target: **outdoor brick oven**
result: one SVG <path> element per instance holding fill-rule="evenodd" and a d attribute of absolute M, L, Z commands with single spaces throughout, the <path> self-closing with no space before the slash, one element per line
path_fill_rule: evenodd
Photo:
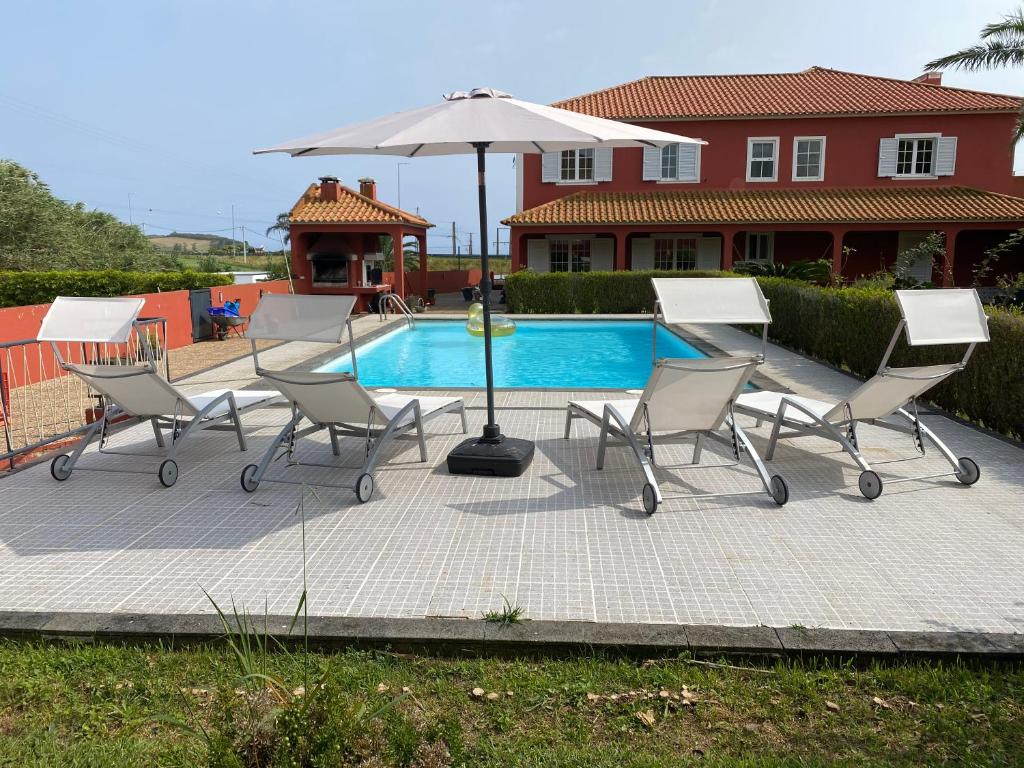
<path fill-rule="evenodd" d="M 404 297 L 406 292 L 403 252 L 401 245 L 394 249 L 394 263 L 391 271 L 385 272 L 381 245 L 383 236 L 400 245 L 405 237 L 416 237 L 421 255 L 426 253 L 426 230 L 434 225 L 420 217 L 377 200 L 376 181 L 368 178 L 361 179 L 359 192 L 342 185 L 337 177 L 325 176 L 309 187 L 290 212 L 292 263 L 296 291 L 301 293 L 358 295 L 356 311 L 366 311 L 375 294 L 392 291 Z M 425 285 L 426 258 L 420 258 L 420 284 Z"/>

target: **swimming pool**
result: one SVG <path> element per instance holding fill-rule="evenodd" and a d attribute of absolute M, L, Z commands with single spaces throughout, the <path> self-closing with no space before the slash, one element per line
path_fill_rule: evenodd
<path fill-rule="evenodd" d="M 502 388 L 599 388 L 618 389 L 643 388 L 652 368 L 652 337 L 650 321 L 593 321 L 521 320 L 514 335 L 492 339 L 495 386 Z M 359 380 L 368 387 L 485 387 L 483 339 L 469 335 L 463 321 L 418 321 L 414 330 L 405 326 L 357 348 Z M 658 326 L 658 357 L 696 358 L 707 356 L 664 327 Z M 317 369 L 323 371 L 352 371 L 348 353 Z"/>

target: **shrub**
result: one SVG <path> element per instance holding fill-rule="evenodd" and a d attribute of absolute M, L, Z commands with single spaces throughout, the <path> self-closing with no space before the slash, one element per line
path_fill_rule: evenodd
<path fill-rule="evenodd" d="M 505 287 L 507 307 L 510 312 L 526 314 L 563 314 L 582 313 L 622 314 L 653 311 L 655 296 L 650 282 L 653 277 L 694 278 L 719 277 L 735 277 L 733 273 L 717 271 L 637 271 L 615 272 L 607 271 L 576 273 L 539 273 L 520 271 L 507 277 Z"/>
<path fill-rule="evenodd" d="M 56 296 L 116 296 L 189 289 L 190 290 L 231 283 L 233 279 L 230 275 L 187 271 L 181 272 L 134 272 L 114 270 L 98 271 L 4 272 L 0 272 L 0 307 L 31 305 L 51 302 Z"/>
<path fill-rule="evenodd" d="M 769 301 L 773 321 L 769 329 L 769 338 L 865 378 L 874 374 L 900 318 L 898 307 L 892 292 L 879 288 L 819 288 L 795 281 L 778 278 L 759 278 L 762 289 Z M 1024 438 L 1024 354 L 1024 314 L 988 307 L 991 342 L 977 346 L 967 368 L 927 392 L 927 399 L 948 411 L 1014 437 Z M 902 338 L 891 357 L 892 366 L 929 365 L 955 361 L 963 353 L 964 347 L 952 348 L 945 346 L 910 348 Z"/>

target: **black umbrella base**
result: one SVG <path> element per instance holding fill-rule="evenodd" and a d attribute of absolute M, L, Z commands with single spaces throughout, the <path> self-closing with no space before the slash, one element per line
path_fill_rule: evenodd
<path fill-rule="evenodd" d="M 479 437 L 463 441 L 447 455 L 447 466 L 450 474 L 465 474 L 504 477 L 517 477 L 523 474 L 530 465 L 533 459 L 535 447 L 532 441 L 499 435 L 495 440 Z"/>

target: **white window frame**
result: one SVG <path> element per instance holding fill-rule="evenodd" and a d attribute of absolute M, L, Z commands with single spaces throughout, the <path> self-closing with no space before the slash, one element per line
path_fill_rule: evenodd
<path fill-rule="evenodd" d="M 756 263 L 774 263 L 774 232 L 755 232 L 751 231 L 746 233 L 744 256 L 744 260 Z M 750 246 L 752 237 L 760 237 L 762 236 L 766 238 L 767 257 L 760 259 L 750 259 Z"/>
<path fill-rule="evenodd" d="M 939 178 L 935 172 L 938 159 L 939 141 L 942 137 L 942 133 L 904 133 L 893 136 L 897 140 L 896 159 L 896 168 L 899 168 L 899 140 L 912 140 L 929 139 L 933 141 L 931 167 L 933 172 L 925 174 L 912 173 L 906 174 L 895 173 L 891 178 L 896 179 L 935 179 Z M 912 167 L 916 165 L 917 155 L 917 145 L 915 144 L 914 152 L 911 162 Z"/>
<path fill-rule="evenodd" d="M 769 183 L 778 181 L 779 171 L 779 150 L 780 138 L 777 136 L 769 136 L 765 137 L 748 137 L 747 142 L 746 165 L 746 181 L 750 183 Z M 755 178 L 751 176 L 751 165 L 754 160 L 752 156 L 753 143 L 772 143 L 774 147 L 772 162 L 773 162 L 773 173 L 772 177 L 761 177 Z M 758 161 L 763 161 L 763 158 L 759 158 Z"/>
<path fill-rule="evenodd" d="M 653 261 L 654 269 L 659 269 L 667 271 L 692 271 L 698 269 L 699 253 L 699 244 L 700 236 L 696 234 L 684 234 L 675 235 L 659 235 L 652 238 L 654 242 Z M 669 257 L 672 263 L 671 267 L 657 267 L 658 247 L 661 242 L 668 242 L 670 251 Z M 683 266 L 682 262 L 684 249 L 682 245 L 684 241 L 693 241 L 692 256 L 693 266 Z"/>
<path fill-rule="evenodd" d="M 677 152 L 677 177 L 673 178 L 661 177 L 654 182 L 660 184 L 699 184 L 701 179 L 702 145 L 696 145 L 695 176 L 693 179 L 682 179 L 678 178 L 678 149 Z M 676 146 L 681 148 L 682 144 L 677 144 Z"/>
<path fill-rule="evenodd" d="M 593 147 L 586 147 L 569 150 L 563 150 L 558 152 L 558 179 L 556 183 L 560 185 L 595 185 L 598 183 L 596 179 L 597 165 L 597 150 Z M 575 178 L 569 179 L 564 179 L 561 177 L 562 161 L 562 156 L 563 152 L 572 152 L 575 156 L 574 168 Z M 592 177 L 589 179 L 579 179 L 580 158 L 578 154 L 582 151 L 588 151 L 592 153 L 591 158 L 591 169 Z"/>
<path fill-rule="evenodd" d="M 549 237 L 549 271 L 555 272 L 553 254 L 555 244 L 565 244 L 567 257 L 566 270 L 556 270 L 571 273 L 590 272 L 592 263 L 592 252 L 591 237 L 578 237 L 567 236 L 563 237 Z M 574 251 L 585 242 L 586 255 Z"/>
<path fill-rule="evenodd" d="M 800 182 L 809 181 L 824 181 L 826 149 L 826 136 L 795 136 L 793 140 L 792 159 L 792 180 Z M 798 156 L 798 145 L 800 141 L 820 141 L 821 144 L 819 166 L 819 172 L 817 176 L 797 176 Z"/>

